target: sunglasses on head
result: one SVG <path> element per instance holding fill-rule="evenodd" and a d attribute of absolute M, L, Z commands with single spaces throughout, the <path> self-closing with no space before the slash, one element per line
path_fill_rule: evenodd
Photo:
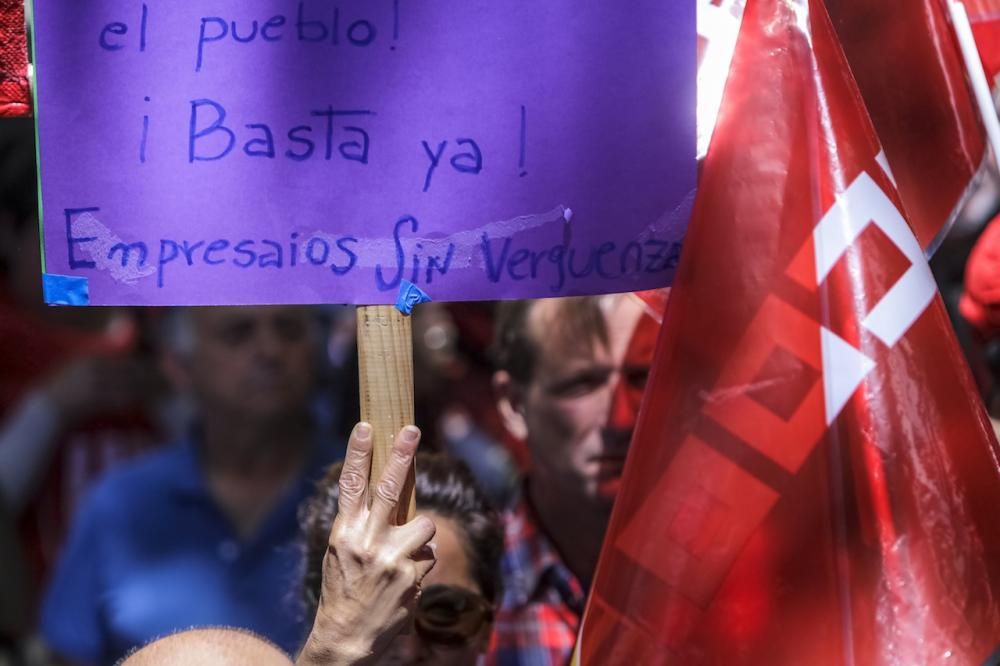
<path fill-rule="evenodd" d="M 434 585 L 423 589 L 415 615 L 415 629 L 428 642 L 450 645 L 465 645 L 472 641 L 493 618 L 493 608 L 485 598 L 476 593 L 461 587 L 446 585 Z"/>

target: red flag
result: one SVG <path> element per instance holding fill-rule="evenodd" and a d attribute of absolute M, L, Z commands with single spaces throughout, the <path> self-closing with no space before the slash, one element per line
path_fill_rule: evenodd
<path fill-rule="evenodd" d="M 963 0 L 982 63 L 988 80 L 995 91 L 1000 87 L 1000 0 Z"/>
<path fill-rule="evenodd" d="M 1000 532 L 995 515 L 1000 502 L 1000 455 L 917 240 L 907 226 L 895 185 L 821 0 L 751 0 L 747 6 L 715 135 L 704 165 L 698 198 L 662 331 L 655 365 L 585 615 L 577 657 L 581 664 L 980 664 L 1000 642 Z"/>
<path fill-rule="evenodd" d="M 0 117 L 19 116 L 30 115 L 30 94 L 28 82 L 28 64 L 24 7 L 24 0 L 0 0 Z"/>
<path fill-rule="evenodd" d="M 985 139 L 975 101 L 965 76 L 965 62 L 942 0 L 918 0 L 905 4 L 859 0 L 826 0 L 837 31 L 892 169 L 916 236 L 929 255 L 935 251 L 963 205 L 973 182 L 985 166 Z M 699 52 L 699 157 L 703 156 L 711 136 L 745 0 L 700 0 L 698 10 Z M 1000 0 L 965 0 L 982 57 L 992 78 L 1000 67 Z"/>
<path fill-rule="evenodd" d="M 906 3 L 876 2 L 869 0 L 827 0 L 826 4 L 894 176 L 912 229 L 929 256 L 934 251 L 963 205 L 972 182 L 984 166 L 986 141 L 976 102 L 966 77 L 966 70 L 959 43 L 942 0 L 915 0 Z"/>

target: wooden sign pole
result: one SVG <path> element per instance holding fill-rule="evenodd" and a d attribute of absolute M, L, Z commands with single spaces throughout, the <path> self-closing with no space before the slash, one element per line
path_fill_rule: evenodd
<path fill-rule="evenodd" d="M 404 426 L 414 422 L 412 340 L 411 320 L 392 305 L 373 305 L 357 307 L 357 335 L 359 362 L 360 405 L 361 419 L 371 424 L 373 432 L 372 480 L 379 478 L 387 460 L 395 437 Z M 394 524 L 403 524 L 415 515 L 415 471 L 411 470 L 402 493 Z"/>

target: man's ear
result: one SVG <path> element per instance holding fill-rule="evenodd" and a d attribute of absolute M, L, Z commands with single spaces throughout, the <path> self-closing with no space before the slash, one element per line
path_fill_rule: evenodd
<path fill-rule="evenodd" d="M 499 370 L 494 373 L 492 381 L 498 411 L 507 430 L 516 438 L 520 440 L 525 440 L 527 436 L 527 426 L 522 412 L 523 404 L 523 394 L 524 388 L 513 379 L 507 371 Z"/>

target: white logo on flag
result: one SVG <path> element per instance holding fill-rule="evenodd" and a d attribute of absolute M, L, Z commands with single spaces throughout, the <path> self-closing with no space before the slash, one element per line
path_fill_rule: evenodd
<path fill-rule="evenodd" d="M 879 227 L 911 263 L 910 267 L 889 290 L 860 324 L 890 347 L 894 346 L 930 304 L 936 291 L 936 285 L 919 243 L 900 212 L 886 194 L 867 173 L 862 172 L 838 198 L 813 231 L 817 284 L 821 284 L 839 260 L 871 223 Z M 876 363 L 826 327 L 821 325 L 821 338 L 826 420 L 829 426 L 844 407 L 850 397 Z M 883 161 L 879 161 L 891 179 L 891 175 Z"/>

